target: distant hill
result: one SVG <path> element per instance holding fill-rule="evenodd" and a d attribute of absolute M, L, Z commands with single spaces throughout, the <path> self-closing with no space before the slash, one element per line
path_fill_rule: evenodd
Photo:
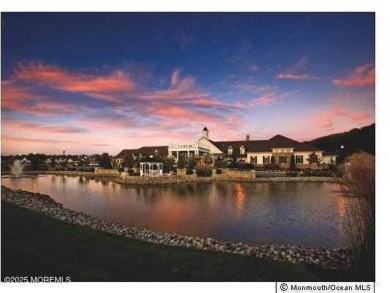
<path fill-rule="evenodd" d="M 339 133 L 334 134 L 314 139 L 315 140 L 307 141 L 306 143 L 319 148 L 325 151 L 337 154 L 339 163 L 345 159 L 345 158 L 354 152 L 360 150 L 375 155 L 375 124 L 374 124 L 360 128 L 355 128 L 347 132 Z M 341 148 L 342 145 L 345 148 Z"/>

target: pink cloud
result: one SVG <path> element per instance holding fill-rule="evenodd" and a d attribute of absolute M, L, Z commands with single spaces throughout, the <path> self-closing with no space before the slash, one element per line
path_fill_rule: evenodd
<path fill-rule="evenodd" d="M 170 88 L 166 89 L 156 90 L 145 90 L 137 94 L 141 99 L 150 101 L 157 100 L 182 100 L 196 98 L 206 97 L 209 95 L 202 91 L 196 90 L 196 82 L 194 78 L 187 76 L 182 78 L 180 75 L 181 74 L 180 69 L 175 69 L 171 76 L 171 84 Z"/>
<path fill-rule="evenodd" d="M 108 75 L 97 75 L 76 73 L 59 67 L 37 63 L 32 63 L 25 65 L 21 63 L 15 72 L 13 79 L 20 81 L 26 81 L 53 88 L 74 93 L 82 93 L 98 99 L 114 102 L 117 102 L 118 97 L 112 95 L 135 90 L 135 83 L 128 74 L 120 70 L 115 71 Z"/>
<path fill-rule="evenodd" d="M 208 97 L 210 98 L 200 98 L 192 99 L 187 102 L 188 104 L 197 106 L 206 107 L 213 107 L 228 108 L 243 109 L 244 107 L 244 105 L 240 102 L 230 103 L 226 103 L 221 101 L 214 98 Z"/>
<path fill-rule="evenodd" d="M 149 103 L 153 103 L 157 101 L 165 101 L 178 107 L 177 104 L 180 104 L 181 108 L 184 105 L 192 106 L 221 108 L 230 109 L 234 108 L 239 109 L 243 108 L 243 105 L 239 103 L 229 103 L 223 102 L 216 98 L 211 96 L 211 94 L 201 89 L 196 86 L 196 80 L 190 76 L 181 77 L 181 71 L 177 67 L 171 75 L 171 86 L 167 89 L 163 89 L 151 91 L 145 90 L 137 95 L 142 101 L 146 101 Z"/>
<path fill-rule="evenodd" d="M 224 139 L 238 137 L 243 120 L 239 115 L 246 107 L 240 102 L 231 102 L 223 101 L 197 86 L 195 78 L 188 76 L 182 76 L 180 69 L 175 69 L 170 76 L 170 85 L 164 89 L 154 89 L 138 86 L 120 70 L 107 75 L 89 75 L 39 63 L 25 65 L 20 65 L 10 79 L 2 82 L 3 88 L 3 109 L 19 113 L 30 115 L 28 120 L 14 121 L 5 121 L 4 146 L 8 153 L 22 152 L 23 147 L 32 151 L 57 153 L 60 148 L 90 153 L 102 147 L 108 147 L 104 150 L 114 153 L 125 147 L 139 147 L 145 144 L 166 144 L 170 141 L 185 141 L 198 138 L 200 130 L 206 125 L 211 128 L 215 134 L 220 133 Z M 82 93 L 93 99 L 115 102 L 104 107 L 94 107 L 92 103 L 86 103 L 86 98 L 76 99 L 74 93 Z M 38 122 L 29 122 L 37 115 L 45 117 L 45 124 Z M 76 144 L 79 140 L 87 141 L 87 144 Z M 67 121 L 67 125 L 60 125 L 59 121 Z M 130 104 L 124 102 L 133 97 Z M 12 137 L 16 131 L 18 137 Z"/>
<path fill-rule="evenodd" d="M 2 135 L 2 140 L 18 143 L 51 143 L 55 144 L 66 143 L 77 143 L 74 141 L 65 140 L 49 139 L 39 139 L 33 138 L 19 137 L 15 137 L 7 135 Z"/>
<path fill-rule="evenodd" d="M 371 114 L 367 112 L 356 112 L 358 113 L 354 113 L 349 116 L 351 120 L 351 121 L 356 122 L 364 122 L 370 119 L 371 119 Z"/>
<path fill-rule="evenodd" d="M 192 100 L 189 102 L 194 105 L 205 106 L 222 106 L 226 105 L 226 104 L 218 100 L 210 98 L 200 98 Z"/>
<path fill-rule="evenodd" d="M 313 75 L 303 74 L 284 73 L 284 74 L 282 73 L 275 76 L 275 79 L 284 79 L 301 80 L 306 80 L 313 79 L 315 80 L 319 78 Z"/>
<path fill-rule="evenodd" d="M 266 106 L 270 104 L 288 97 L 302 90 L 300 89 L 297 89 L 285 92 L 280 92 L 274 91 L 264 94 L 263 94 L 256 98 L 251 101 L 250 105 L 255 105 Z"/>
<path fill-rule="evenodd" d="M 340 86 L 353 87 L 359 87 L 374 86 L 375 84 L 375 66 L 372 64 L 365 64 L 354 69 L 354 71 L 348 76 L 344 78 L 334 79 L 333 78 L 333 83 Z"/>
<path fill-rule="evenodd" d="M 151 115 L 159 117 L 164 119 L 168 119 L 176 123 L 181 121 L 187 123 L 189 118 L 193 122 L 197 121 L 206 123 L 216 121 L 217 117 L 214 115 L 198 111 L 177 105 L 155 104 L 148 109 Z"/>
<path fill-rule="evenodd" d="M 293 65 L 285 69 L 284 72 L 280 73 L 275 76 L 275 79 L 281 79 L 302 80 L 315 80 L 319 79 L 318 77 L 310 74 L 306 74 L 302 72 L 306 69 L 309 59 L 306 55 L 296 61 Z"/>
<path fill-rule="evenodd" d="M 22 86 L 14 82 L 4 81 L 2 83 L 2 108 L 4 109 L 26 113 L 35 115 L 48 116 L 53 116 L 61 114 L 73 114 L 78 112 L 80 108 L 76 109 L 71 102 L 59 102 L 53 101 L 51 97 L 48 97 L 37 92 L 33 88 L 25 86 Z"/>
<path fill-rule="evenodd" d="M 338 106 L 330 109 L 326 111 L 318 113 L 314 116 L 312 120 L 312 124 L 315 128 L 324 129 L 332 129 L 338 125 L 351 125 L 350 128 L 352 128 L 356 123 L 361 124 L 368 124 L 373 122 L 372 114 L 368 112 L 364 111 L 352 112 L 347 109 Z"/>
<path fill-rule="evenodd" d="M 235 89 L 236 88 L 243 91 L 252 91 L 259 92 L 270 91 L 274 91 L 278 89 L 278 87 L 269 85 L 257 84 L 250 82 L 236 82 L 232 85 Z"/>
<path fill-rule="evenodd" d="M 1 122 L 5 130 L 9 130 L 13 132 L 17 132 L 24 131 L 33 132 L 56 133 L 84 133 L 89 131 L 85 129 L 80 127 L 67 126 L 53 125 L 45 125 L 37 123 L 31 123 L 23 122 L 12 119 L 5 119 Z"/>
<path fill-rule="evenodd" d="M 176 86 L 178 84 L 179 80 L 180 73 L 180 69 L 175 69 L 171 76 L 171 84 L 172 86 Z"/>
<path fill-rule="evenodd" d="M 98 130 L 102 131 L 103 130 L 108 130 L 123 129 L 127 127 L 134 126 L 132 127 L 136 126 L 136 125 L 132 119 L 124 118 L 125 117 L 110 118 L 106 117 L 96 118 L 87 117 L 83 119 L 79 119 L 75 121 L 78 125 L 81 125 L 86 128 L 94 131 Z"/>
<path fill-rule="evenodd" d="M 255 105 L 265 106 L 273 102 L 277 99 L 276 93 L 274 92 L 270 93 L 269 93 L 256 98 L 252 100 L 252 103 Z"/>

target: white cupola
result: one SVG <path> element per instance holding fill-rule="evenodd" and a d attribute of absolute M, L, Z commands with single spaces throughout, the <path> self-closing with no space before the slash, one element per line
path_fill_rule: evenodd
<path fill-rule="evenodd" d="M 202 137 L 204 137 L 208 139 L 209 137 L 209 131 L 206 126 L 203 128 L 202 135 Z"/>

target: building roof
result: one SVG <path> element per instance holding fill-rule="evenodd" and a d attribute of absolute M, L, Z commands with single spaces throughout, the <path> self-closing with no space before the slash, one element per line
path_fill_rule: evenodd
<path fill-rule="evenodd" d="M 124 149 L 113 158 L 122 158 L 126 156 L 130 156 L 137 150 L 135 149 Z"/>
<path fill-rule="evenodd" d="M 292 148 L 296 151 L 321 151 L 317 148 L 301 142 L 296 141 L 281 135 L 277 135 L 267 140 L 255 140 L 231 141 L 210 141 L 219 149 L 226 154 L 230 145 L 233 149 L 233 153 L 239 154 L 240 149 L 241 145 L 245 147 L 245 153 L 250 152 L 271 152 L 273 148 Z"/>
<path fill-rule="evenodd" d="M 205 126 L 203 129 L 203 131 L 208 131 L 207 127 Z"/>
<path fill-rule="evenodd" d="M 126 156 L 139 155 L 139 154 L 146 155 L 158 154 L 160 155 L 167 156 L 168 154 L 168 146 L 144 146 L 138 149 L 125 149 L 123 150 L 114 157 L 117 158 L 122 158 Z"/>
<path fill-rule="evenodd" d="M 168 154 L 168 146 L 144 146 L 140 148 L 136 151 L 139 154 L 148 154 L 146 155 L 153 154 L 158 154 L 167 156 Z"/>
<path fill-rule="evenodd" d="M 281 135 L 277 135 L 268 140 L 268 141 L 272 148 L 289 148 L 293 147 L 295 152 L 296 151 L 319 151 L 321 150 L 313 146 L 309 145 L 305 143 L 299 142 Z"/>

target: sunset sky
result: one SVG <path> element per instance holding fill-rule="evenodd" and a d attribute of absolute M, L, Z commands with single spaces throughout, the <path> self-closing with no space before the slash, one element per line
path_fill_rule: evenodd
<path fill-rule="evenodd" d="M 198 138 L 203 127 L 207 125 L 212 140 L 244 140 L 247 133 L 254 139 L 267 139 L 279 133 L 300 141 L 371 124 L 375 119 L 375 17 L 372 13 L 2 13 L 2 154 L 31 153 L 61 154 L 63 150 L 71 154 L 108 152 L 114 156 L 122 149 L 153 145 L 167 145 L 171 142 L 190 142 Z"/>

